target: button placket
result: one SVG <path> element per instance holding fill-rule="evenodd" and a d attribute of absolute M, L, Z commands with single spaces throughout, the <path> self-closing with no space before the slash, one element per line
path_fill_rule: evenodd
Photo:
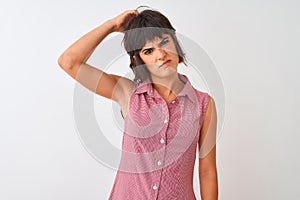
<path fill-rule="evenodd" d="M 154 193 L 154 190 L 157 194 L 160 182 L 162 178 L 162 173 L 163 169 L 161 167 L 162 164 L 164 159 L 165 150 L 164 149 L 163 154 L 156 158 L 155 164 L 158 168 L 158 169 L 157 173 L 159 174 L 157 178 L 158 178 L 158 180 L 152 183 L 152 189 Z M 167 134 L 169 118 L 169 109 L 164 100 L 163 103 L 164 103 L 162 107 L 165 112 L 161 112 L 165 114 L 165 119 L 163 120 L 163 124 L 164 128 L 162 132 L 160 133 L 162 134 L 158 142 L 159 145 L 159 143 L 162 144 L 164 146 L 166 134 Z"/>

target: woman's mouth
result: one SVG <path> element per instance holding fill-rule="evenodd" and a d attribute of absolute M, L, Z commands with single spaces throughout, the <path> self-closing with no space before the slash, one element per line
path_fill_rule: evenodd
<path fill-rule="evenodd" d="M 162 64 L 158 67 L 167 66 L 170 64 L 171 60 L 168 60 L 166 61 Z"/>

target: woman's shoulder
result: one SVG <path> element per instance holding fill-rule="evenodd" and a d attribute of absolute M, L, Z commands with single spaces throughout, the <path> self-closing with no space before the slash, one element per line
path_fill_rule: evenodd
<path fill-rule="evenodd" d="M 202 90 L 201 90 L 194 88 L 194 89 L 196 92 L 198 98 L 198 102 L 201 103 L 199 104 L 205 107 L 207 107 L 209 102 L 211 98 L 211 95 L 209 93 Z"/>

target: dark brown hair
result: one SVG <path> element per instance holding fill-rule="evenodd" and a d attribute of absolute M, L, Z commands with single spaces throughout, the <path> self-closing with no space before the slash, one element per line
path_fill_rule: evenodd
<path fill-rule="evenodd" d="M 143 48 L 147 41 L 151 41 L 158 37 L 161 38 L 163 34 L 167 34 L 171 36 L 175 44 L 176 50 L 179 57 L 179 63 L 185 63 L 185 56 L 183 52 L 175 35 L 175 30 L 168 19 L 164 15 L 157 11 L 148 9 L 142 11 L 136 16 L 128 18 L 124 28 L 124 36 L 123 41 L 125 49 L 130 57 L 130 67 L 133 71 L 135 76 L 134 81 L 142 82 L 148 78 L 150 78 L 150 73 L 142 60 L 139 55 L 140 50 Z"/>

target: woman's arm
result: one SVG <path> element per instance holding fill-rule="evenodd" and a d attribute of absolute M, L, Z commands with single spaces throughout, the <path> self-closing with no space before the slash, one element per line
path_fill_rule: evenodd
<path fill-rule="evenodd" d="M 139 14 L 136 10 L 129 10 L 113 18 L 106 21 L 80 38 L 64 51 L 62 55 L 59 57 L 58 62 L 59 66 L 73 78 L 79 82 L 84 86 L 90 90 L 100 95 L 114 100 L 120 103 L 123 97 L 127 97 L 131 94 L 132 86 L 133 86 L 132 81 L 126 78 L 122 77 L 112 74 L 108 74 L 90 65 L 86 64 L 86 61 L 90 56 L 94 50 L 101 42 L 106 36 L 113 32 L 121 32 L 125 29 L 123 28 L 124 22 L 129 17 Z"/>
<path fill-rule="evenodd" d="M 217 117 L 215 105 L 213 98 L 210 98 L 203 125 L 201 131 L 199 142 L 199 176 L 200 184 L 201 200 L 218 200 L 218 179 L 216 163 L 216 133 Z"/>

